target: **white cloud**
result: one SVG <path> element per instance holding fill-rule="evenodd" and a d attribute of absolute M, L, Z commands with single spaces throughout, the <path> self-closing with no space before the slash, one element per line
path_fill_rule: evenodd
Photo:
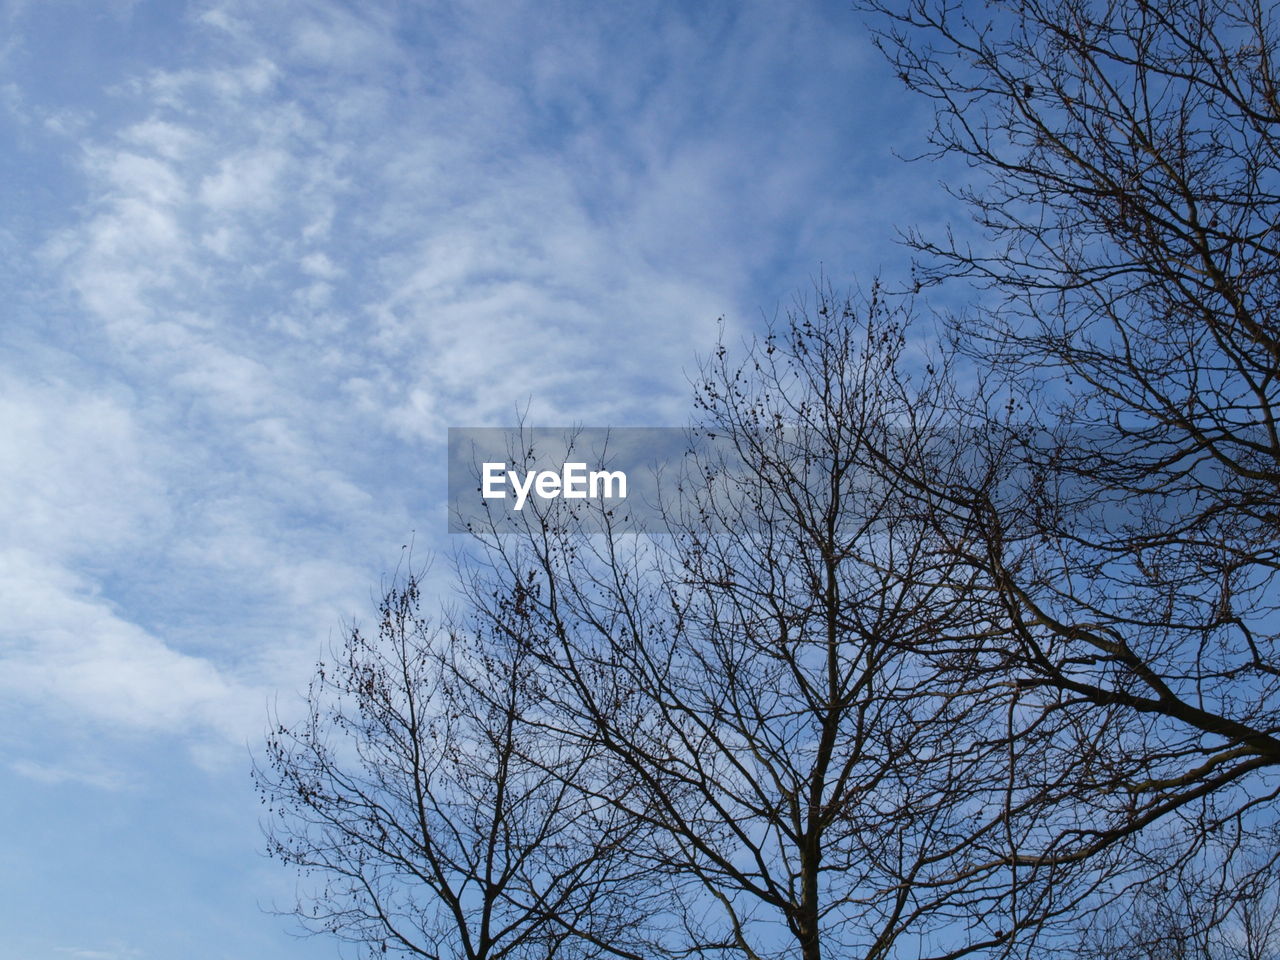
<path fill-rule="evenodd" d="M 137 730 L 179 735 L 212 730 L 225 737 L 246 732 L 237 719 L 246 715 L 247 700 L 210 661 L 170 650 L 163 641 L 119 616 L 93 584 L 24 550 L 0 550 L 0 603 L 8 613 L 0 630 L 5 652 L 0 687 L 9 696 L 51 712 L 56 717 L 77 716 Z"/>
<path fill-rule="evenodd" d="M 111 769 L 100 762 L 77 765 L 66 763 L 55 764 L 27 759 L 19 759 L 9 765 L 12 771 L 22 777 L 46 785 L 80 784 L 98 789 L 116 791 L 128 788 L 132 785 L 120 771 Z"/>
<path fill-rule="evenodd" d="M 385 30 L 370 20 L 382 16 L 373 4 L 361 9 L 361 14 L 357 15 L 332 4 L 313 5 L 310 15 L 293 20 L 290 41 L 290 53 L 296 60 L 309 66 L 341 71 L 364 72 L 379 64 L 395 48 L 390 46 Z"/>
<path fill-rule="evenodd" d="M 139 950 L 122 946 L 117 946 L 104 949 L 95 949 L 76 947 L 59 947 L 55 948 L 59 953 L 63 953 L 81 960 L 131 960 L 145 955 Z"/>
<path fill-rule="evenodd" d="M 245 95 L 260 95 L 270 90 L 279 78 L 279 68 L 268 59 L 256 59 L 229 67 L 217 67 L 210 69 L 157 70 L 143 78 L 136 78 L 128 85 L 136 92 L 149 95 L 157 108 L 169 108 L 180 111 L 186 106 L 190 95 L 213 95 L 224 107 L 232 104 Z"/>
<path fill-rule="evenodd" d="M 200 185 L 200 200 L 217 213 L 227 213 L 239 209 L 262 210 L 274 206 L 279 196 L 279 180 L 287 163 L 285 154 L 277 149 L 268 148 L 245 151 L 227 158 L 220 163 L 216 173 L 204 178 Z"/>
<path fill-rule="evenodd" d="M 200 136 L 194 131 L 175 123 L 153 117 L 124 129 L 119 136 L 122 142 L 153 151 L 161 157 L 170 161 L 182 161 L 190 157 L 200 146 Z"/>
<path fill-rule="evenodd" d="M 327 255 L 321 252 L 314 252 L 303 257 L 300 262 L 300 266 L 304 273 L 325 280 L 335 280 L 344 272 L 333 263 Z"/>
<path fill-rule="evenodd" d="M 81 558 L 168 536 L 172 524 L 163 483 L 156 471 L 163 456 L 121 400 L 102 393 L 87 393 L 62 382 L 34 385 L 11 374 L 0 402 L 0 526 L 6 530 L 6 543 L 57 558 Z"/>

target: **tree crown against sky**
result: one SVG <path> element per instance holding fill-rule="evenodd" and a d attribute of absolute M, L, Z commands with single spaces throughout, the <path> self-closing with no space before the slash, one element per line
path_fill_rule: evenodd
<path fill-rule="evenodd" d="M 523 532 L 492 534 L 482 561 L 468 569 L 466 629 L 448 634 L 448 649 L 484 648 L 483 663 L 526 663 L 521 689 L 537 693 L 499 711 L 513 757 L 561 786 L 568 806 L 597 811 L 601 842 L 617 856 L 592 860 L 609 889 L 647 881 L 653 913 L 633 891 L 622 923 L 653 931 L 646 947 L 652 956 L 890 956 L 897 941 L 913 936 L 943 957 L 954 952 L 946 936 L 968 924 L 970 945 L 999 943 L 1007 935 L 990 916 L 1008 869 L 996 816 L 988 814 L 975 832 L 970 819 L 999 803 L 998 770 L 1005 754 L 989 718 L 911 647 L 966 613 L 961 567 L 940 568 L 927 528 L 892 484 L 878 483 L 865 437 L 874 428 L 910 449 L 937 425 L 904 419 L 938 383 L 898 374 L 906 342 L 903 314 L 878 299 L 841 299 L 819 289 L 815 303 L 739 363 L 723 348 L 709 360 L 698 387 L 703 429 L 728 439 L 744 467 L 727 472 L 718 460 L 691 462 L 667 513 L 668 535 L 657 539 L 614 533 L 604 507 L 587 521 L 565 509 L 526 507 Z M 418 731 L 348 725 L 328 706 L 335 690 L 313 687 L 309 725 L 273 739 L 274 773 L 263 781 L 289 845 L 276 846 L 286 860 L 346 876 L 359 869 L 332 863 L 331 847 L 342 851 L 346 864 L 382 864 L 384 831 L 358 815 L 347 784 L 364 780 L 320 747 L 332 738 L 354 741 L 357 756 L 390 740 L 398 761 L 373 763 L 408 783 L 440 748 Z M 344 691 L 364 713 L 394 699 L 398 719 L 437 684 L 456 685 L 457 664 L 435 650 L 442 641 L 420 634 L 410 640 L 429 673 L 385 673 L 375 686 L 359 682 L 364 666 L 338 664 Z M 364 909 L 343 929 L 380 947 L 390 924 Z M 322 918 L 373 895 L 348 887 L 316 892 Z M 443 802 L 488 818 L 491 804 L 446 781 Z M 592 934 L 586 921 L 559 929 L 570 949 L 584 937 L 630 956 L 621 942 Z M 445 917 L 452 937 L 470 941 L 475 918 L 454 910 Z M 421 908 L 437 914 L 452 898 L 432 881 Z M 521 856 L 536 861 L 554 838 L 538 832 Z M 430 843 L 419 842 L 402 860 L 435 859 Z M 313 789 L 315 768 L 342 790 Z M 397 586 L 386 602 L 402 606 L 409 594 Z M 398 936 L 400 949 L 423 950 L 412 937 Z M 521 836 L 502 836 L 503 857 Z M 337 828 L 352 846 L 331 844 Z"/>
<path fill-rule="evenodd" d="M 1004 639 L 974 638 L 971 644 L 995 652 L 990 669 L 1016 680 L 1038 712 L 1072 717 L 1085 758 L 1076 789 L 1103 802 L 1095 815 L 1058 836 L 1065 848 L 1028 848 L 1028 856 L 1090 856 L 1146 831 L 1178 854 L 1160 859 L 1159 870 L 1196 870 L 1249 849 L 1266 852 L 1250 865 L 1264 876 L 1273 870 L 1280 711 L 1275 582 L 1280 454 L 1275 416 L 1280 399 L 1278 106 L 1276 96 L 1277 19 L 1268 4 L 1194 1 L 1168 4 L 1063 2 L 976 6 L 926 2 L 877 6 L 880 42 L 902 79 L 936 105 L 933 147 L 968 157 L 975 179 L 958 192 L 979 233 L 909 234 L 925 283 L 960 277 L 976 280 L 986 293 L 953 326 L 958 346 L 994 377 L 987 386 L 1015 407 L 1024 437 L 979 410 L 979 419 L 1008 434 L 1022 480 L 1003 492 L 955 489 L 954 548 L 984 570 L 1004 610 Z M 942 489 L 919 474 L 920 488 Z"/>

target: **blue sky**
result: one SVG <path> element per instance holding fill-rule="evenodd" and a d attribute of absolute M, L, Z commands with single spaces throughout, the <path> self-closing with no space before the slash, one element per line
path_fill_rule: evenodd
<path fill-rule="evenodd" d="M 261 909 L 290 901 L 294 878 L 264 857 L 248 769 L 273 703 L 288 715 L 326 642 L 372 609 L 372 594 L 412 537 L 418 554 L 447 549 L 444 462 L 448 426 L 507 426 L 526 405 L 531 424 L 682 425 L 690 416 L 688 376 L 724 321 L 730 337 L 750 336 L 823 270 L 837 285 L 902 268 L 893 226 L 928 223 L 947 208 L 934 166 L 906 165 L 892 155 L 918 147 L 928 118 L 900 91 L 847 3 L 192 2 L 18 1 L 0 4 L 0 272 L 4 291 L 0 439 L 0 960 L 338 956 L 332 942 L 289 939 L 291 924 Z"/>

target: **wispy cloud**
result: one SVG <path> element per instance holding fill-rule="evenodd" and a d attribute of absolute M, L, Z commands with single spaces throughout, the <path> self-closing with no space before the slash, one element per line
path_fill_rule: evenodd
<path fill-rule="evenodd" d="M 54 764 L 27 759 L 19 759 L 10 764 L 10 769 L 20 776 L 39 783 L 48 785 L 77 784 L 104 790 L 120 790 L 133 786 L 119 771 L 92 764 L 76 765 L 68 763 Z"/>
<path fill-rule="evenodd" d="M 329 0 L 197 0 L 187 4 L 9 4 L 0 9 L 0 122 L 15 144 L 0 161 L 18 191 L 0 218 L 0 277 L 11 290 L 0 385 L 0 694 L 7 701 L 4 768 L 26 789 L 61 795 L 99 787 L 125 799 L 183 774 L 136 769 L 139 741 L 186 751 L 198 778 L 233 756 L 238 777 L 274 697 L 287 710 L 329 638 L 360 612 L 412 537 L 420 557 L 443 543 L 446 427 L 509 424 L 520 409 L 538 424 L 664 425 L 685 422 L 694 356 L 712 348 L 722 316 L 729 338 L 749 331 L 824 263 L 837 279 L 850 264 L 874 270 L 904 196 L 887 151 L 907 115 L 866 79 L 870 52 L 845 4 L 797 4 L 367 3 L 358 7 Z"/>
<path fill-rule="evenodd" d="M 103 949 L 91 949 L 76 947 L 56 947 L 56 952 L 83 960 L 126 960 L 143 956 L 142 951 L 126 947 L 115 947 Z"/>
<path fill-rule="evenodd" d="M 75 146 L 84 192 L 77 218 L 40 239 L 37 261 L 87 327 L 81 345 L 67 344 L 94 386 L 57 382 L 18 388 L 8 442 L 29 466 L 11 481 L 28 492 L 11 566 L 29 571 L 50 616 L 45 641 L 17 656 L 25 681 L 70 709 L 87 686 L 100 685 L 85 713 L 133 724 L 170 723 L 179 714 L 228 733 L 244 698 L 278 678 L 254 672 L 276 654 L 232 649 L 276 625 L 274 644 L 292 648 L 338 605 L 322 601 L 300 618 L 292 605 L 337 577 L 346 595 L 409 530 L 442 521 L 438 457 L 447 425 L 508 423 L 521 408 L 536 422 L 681 423 L 687 414 L 687 373 L 716 336 L 718 318 L 750 323 L 765 276 L 801 263 L 808 274 L 834 228 L 827 192 L 841 185 L 840 141 L 826 113 L 831 83 L 857 69 L 861 48 L 810 11 L 757 4 L 711 10 L 673 6 L 655 18 L 627 8 L 507 4 L 352 11 L 322 0 L 261 7 L 232 0 L 194 9 L 184 28 L 205 52 L 180 66 L 134 71 L 110 86 L 115 107 L 94 118 Z M 90 651 L 74 660 L 64 639 L 93 624 L 88 650 L 123 666 L 102 671 Z M 167 568 L 180 598 L 155 606 L 155 566 Z M 143 689 L 179 678 L 188 690 L 186 707 Z M 198 627 L 208 588 L 234 608 Z M 812 74 L 800 54 L 828 64 L 828 75 Z"/>

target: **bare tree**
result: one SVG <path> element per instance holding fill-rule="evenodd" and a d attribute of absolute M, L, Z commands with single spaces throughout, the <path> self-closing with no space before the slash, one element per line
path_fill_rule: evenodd
<path fill-rule="evenodd" d="M 297 724 L 276 723 L 267 741 L 267 766 L 254 774 L 269 814 L 270 853 L 301 869 L 308 881 L 295 911 L 306 927 L 358 944 L 371 956 L 390 952 L 439 960 L 650 958 L 661 953 L 647 938 L 646 913 L 654 909 L 655 888 L 626 861 L 637 826 L 575 786 L 591 763 L 589 755 L 531 735 L 529 723 L 540 707 L 540 690 L 532 659 L 521 647 L 487 643 L 480 633 L 435 629 L 420 616 L 419 580 L 412 576 L 386 590 L 376 637 L 351 628 L 336 662 L 320 664 L 307 696 L 308 716 Z"/>
<path fill-rule="evenodd" d="M 547 702 L 542 738 L 601 758 L 595 797 L 641 827 L 633 850 L 674 893 L 685 952 L 700 956 L 885 958 L 911 947 L 920 956 L 950 957 L 1002 947 L 1018 929 L 1057 915 L 1070 904 L 1050 895 L 1069 865 L 1025 866 L 1018 862 L 1009 764 L 1039 749 L 1031 738 L 1009 739 L 1004 694 L 973 683 L 971 673 L 932 655 L 935 637 L 985 630 L 991 614 L 972 565 L 946 551 L 914 488 L 904 493 L 873 453 L 929 465 L 940 480 L 953 471 L 946 370 L 910 353 L 904 314 L 879 299 L 840 299 L 820 290 L 816 304 L 796 312 L 786 330 L 754 344 L 740 364 L 722 344 L 698 383 L 699 431 L 725 441 L 730 455 L 696 460 L 667 506 L 668 537 L 650 539 L 612 533 L 606 513 L 595 536 L 558 502 L 541 513 L 528 512 L 521 536 L 491 535 L 486 565 L 472 571 L 471 595 L 498 631 L 541 657 Z"/>
<path fill-rule="evenodd" d="M 1028 835 L 1017 859 L 1029 864 L 1106 858 L 1150 829 L 1188 865 L 1211 860 L 1238 864 L 1241 850 L 1262 850 L 1261 869 L 1277 857 L 1275 802 L 1280 787 L 1280 679 L 1275 582 L 1280 498 L 1280 120 L 1276 65 L 1278 21 L 1274 5 L 1246 0 L 1174 0 L 1170 2 L 1047 0 L 976 5 L 932 0 L 872 3 L 883 48 L 906 85 L 930 98 L 936 109 L 932 147 L 968 160 L 974 178 L 954 191 L 975 217 L 977 232 L 907 238 L 921 253 L 921 284 L 963 276 L 987 288 L 971 311 L 954 324 L 958 341 L 987 373 L 987 396 L 1006 396 L 1011 407 L 975 406 L 975 420 L 1001 438 L 1001 484 L 944 484 L 918 470 L 898 475 L 947 508 L 934 513 L 955 557 L 983 571 L 984 594 L 1001 608 L 990 633 L 951 637 L 936 648 L 950 657 L 967 650 L 986 675 L 1006 677 L 1026 721 L 1054 725 L 1057 743 L 1078 754 L 1058 829 Z"/>
<path fill-rule="evenodd" d="M 318 675 L 306 724 L 276 729 L 261 784 L 275 816 L 275 852 L 325 879 L 311 897 L 312 924 L 369 945 L 434 957 L 722 956 L 875 958 L 1073 951 L 1078 944 L 1054 936 L 1094 909 L 1103 950 L 1222 949 L 1232 931 L 1267 925 L 1256 892 L 1280 859 L 1274 803 L 1280 788 L 1280 664 L 1275 577 L 1280 561 L 1280 166 L 1276 12 L 1246 0 L 868 3 L 898 75 L 937 106 L 932 148 L 968 159 L 974 179 L 955 190 L 977 219 L 973 234 L 907 235 L 920 254 L 919 285 L 966 277 L 986 288 L 952 329 L 978 387 L 962 401 L 947 358 L 914 357 L 904 316 L 878 298 L 845 301 L 824 293 L 738 362 L 722 347 L 698 383 L 699 429 L 725 439 L 732 456 L 694 462 L 668 506 L 668 538 L 633 537 L 556 508 L 527 511 L 523 534 L 490 536 L 482 564 L 469 570 L 471 627 L 432 632 L 416 615 L 417 590 L 390 594 L 376 643 L 353 631 L 341 662 Z M 1104 925 L 1109 903 L 1144 903 L 1143 928 Z M 1195 878 L 1193 908 L 1175 910 L 1159 897 Z"/>
<path fill-rule="evenodd" d="M 1280 913 L 1273 876 L 1254 876 L 1238 887 L 1213 874 L 1179 872 L 1151 877 L 1147 882 L 1135 885 L 1108 908 L 1091 915 L 1083 928 L 1076 956 L 1081 960 L 1273 960 L 1280 955 Z"/>

